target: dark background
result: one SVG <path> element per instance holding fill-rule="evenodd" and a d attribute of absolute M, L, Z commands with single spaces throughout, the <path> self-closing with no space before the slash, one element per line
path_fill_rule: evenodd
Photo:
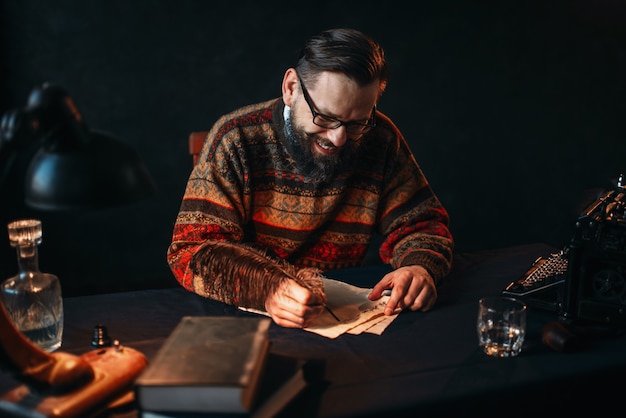
<path fill-rule="evenodd" d="M 391 64 L 391 80 L 379 106 L 403 131 L 428 179 L 450 213 L 457 253 L 541 241 L 560 247 L 567 242 L 584 191 L 592 187 L 609 188 L 620 173 L 626 171 L 624 130 L 626 55 L 626 9 L 619 0 L 577 1 L 463 1 L 459 0 L 395 1 L 280 1 L 120 0 L 93 1 L 0 0 L 0 112 L 23 107 L 33 87 L 49 80 L 66 88 L 91 128 L 112 132 L 141 154 L 159 190 L 154 197 L 122 207 L 75 213 L 45 213 L 19 208 L 18 216 L 39 216 L 44 222 L 44 241 L 40 248 L 40 269 L 59 275 L 66 295 L 176 285 L 164 258 L 191 164 L 186 142 L 190 131 L 208 130 L 219 116 L 239 106 L 279 96 L 283 72 L 294 64 L 305 38 L 329 27 L 352 26 L 369 34 L 382 43 Z M 13 215 L 11 196 L 0 196 L 0 212 Z M 4 269 L 14 273 L 14 251 L 2 260 Z"/>

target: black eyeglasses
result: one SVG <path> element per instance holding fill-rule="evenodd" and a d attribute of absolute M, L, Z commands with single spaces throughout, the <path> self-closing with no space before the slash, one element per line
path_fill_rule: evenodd
<path fill-rule="evenodd" d="M 336 129 L 342 126 L 344 126 L 348 135 L 353 136 L 360 136 L 370 131 L 376 124 L 375 114 L 376 110 L 376 105 L 374 105 L 370 118 L 364 123 L 353 121 L 345 122 L 333 117 L 322 114 L 315 110 L 308 92 L 304 85 L 300 76 L 298 75 L 302 92 L 306 103 L 307 103 L 313 116 L 313 123 L 316 125 L 326 129 Z"/>

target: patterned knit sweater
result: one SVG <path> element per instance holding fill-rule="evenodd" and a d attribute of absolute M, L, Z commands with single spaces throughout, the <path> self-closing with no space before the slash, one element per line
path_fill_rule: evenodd
<path fill-rule="evenodd" d="M 213 289 L 213 277 L 192 261 L 206 252 L 220 252 L 215 243 L 249 243 L 299 268 L 314 267 L 323 271 L 360 266 L 364 259 L 373 233 L 377 232 L 386 237 L 379 250 L 380 259 L 394 268 L 406 265 L 421 264 L 438 281 L 450 271 L 452 259 L 453 240 L 448 227 L 448 214 L 431 189 L 402 135 L 389 118 L 377 112 L 377 126 L 363 137 L 352 167 L 328 183 L 317 184 L 306 179 L 299 171 L 294 160 L 283 144 L 284 138 L 283 102 L 280 98 L 244 107 L 220 118 L 211 129 L 198 160 L 190 175 L 174 227 L 172 241 L 167 252 L 167 260 L 176 278 L 185 289 L 237 305 L 237 297 L 217 296 Z M 237 283 L 232 292 L 247 284 L 232 276 Z"/>

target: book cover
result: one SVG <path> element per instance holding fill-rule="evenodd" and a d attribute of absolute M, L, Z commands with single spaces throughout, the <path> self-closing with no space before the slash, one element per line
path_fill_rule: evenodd
<path fill-rule="evenodd" d="M 225 418 L 247 417 L 252 418 L 275 418 L 284 415 L 286 408 L 309 386 L 315 386 L 322 381 L 323 369 L 323 362 L 316 360 L 303 360 L 270 353 L 267 362 L 266 368 L 260 384 L 258 396 L 252 411 L 244 414 L 213 414 L 197 412 L 174 412 L 141 410 L 138 416 L 142 418 L 212 418 L 214 417 Z"/>
<path fill-rule="evenodd" d="M 185 316 L 179 323 L 166 340 L 153 359 L 135 382 L 135 394 L 138 407 L 143 410 L 155 411 L 223 413 L 238 414 L 249 413 L 254 406 L 261 376 L 265 368 L 269 350 L 269 334 L 271 319 L 252 317 Z"/>
<path fill-rule="evenodd" d="M 307 382 L 305 379 L 303 370 L 299 368 L 287 379 L 283 383 L 280 387 L 276 388 L 275 392 L 268 395 L 267 399 L 263 399 L 257 407 L 249 413 L 217 413 L 195 412 L 183 412 L 149 411 L 146 410 L 140 411 L 140 418 L 276 418 L 285 407 L 299 394 L 306 388 Z"/>

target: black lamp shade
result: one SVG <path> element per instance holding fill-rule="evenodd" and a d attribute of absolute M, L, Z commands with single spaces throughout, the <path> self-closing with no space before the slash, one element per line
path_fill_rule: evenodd
<path fill-rule="evenodd" d="M 88 140 L 76 143 L 71 147 L 43 147 L 35 154 L 26 174 L 25 183 L 25 202 L 31 207 L 46 210 L 64 210 L 102 208 L 127 203 L 147 197 L 154 193 L 155 187 L 147 170 L 136 152 L 106 133 L 91 131 Z"/>

